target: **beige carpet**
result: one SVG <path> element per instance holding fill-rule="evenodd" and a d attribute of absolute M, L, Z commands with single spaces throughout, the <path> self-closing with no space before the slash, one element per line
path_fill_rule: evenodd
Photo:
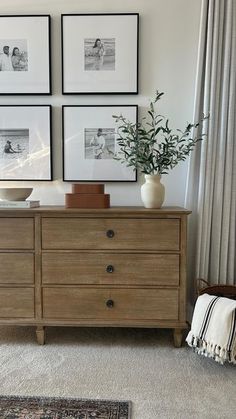
<path fill-rule="evenodd" d="M 188 348 L 175 349 L 172 344 L 172 335 L 170 331 L 141 329 L 113 329 L 47 328 L 47 346 L 37 346 L 33 328 L 0 327 L 0 395 L 36 395 L 87 398 L 124 399 L 133 401 L 132 419 L 187 419 L 191 418 L 202 419 L 234 419 L 236 415 L 236 368 L 229 365 L 223 367 L 210 360 L 195 354 Z"/>

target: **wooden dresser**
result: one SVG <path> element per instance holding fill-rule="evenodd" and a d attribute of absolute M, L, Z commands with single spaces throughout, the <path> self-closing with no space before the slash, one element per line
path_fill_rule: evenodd
<path fill-rule="evenodd" d="M 151 210 L 138 207 L 115 207 L 100 210 L 81 210 L 50 206 L 33 209 L 0 209 L 0 325 L 35 325 L 38 343 L 43 344 L 45 340 L 45 326 L 57 325 L 172 328 L 174 332 L 174 342 L 177 347 L 181 345 L 182 329 L 186 328 L 186 229 L 188 210 L 171 207 L 158 210 Z"/>

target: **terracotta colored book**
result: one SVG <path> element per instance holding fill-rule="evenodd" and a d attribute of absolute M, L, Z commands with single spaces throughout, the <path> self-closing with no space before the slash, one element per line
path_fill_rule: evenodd
<path fill-rule="evenodd" d="M 104 194 L 104 184 L 72 184 L 72 193 L 82 194 L 86 193 L 87 194 Z"/>
<path fill-rule="evenodd" d="M 94 208 L 92 209 L 99 208 L 109 208 L 110 206 L 110 195 L 108 194 L 97 194 L 93 193 L 89 194 L 84 193 L 78 194 L 80 193 L 66 193 L 65 196 L 65 204 L 66 208 Z"/>

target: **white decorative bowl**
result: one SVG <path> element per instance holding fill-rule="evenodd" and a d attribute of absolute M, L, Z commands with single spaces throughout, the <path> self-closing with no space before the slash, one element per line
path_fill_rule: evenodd
<path fill-rule="evenodd" d="M 0 200 L 15 201 L 23 201 L 27 199 L 29 197 L 33 190 L 33 188 L 13 188 L 9 187 L 11 188 L 0 188 Z"/>

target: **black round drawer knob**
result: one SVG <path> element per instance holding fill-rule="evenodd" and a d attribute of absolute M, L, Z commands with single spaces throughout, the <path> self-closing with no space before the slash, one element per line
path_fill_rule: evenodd
<path fill-rule="evenodd" d="M 108 238 L 113 238 L 115 234 L 114 231 L 109 229 L 110 230 L 107 230 L 106 234 Z"/>
<path fill-rule="evenodd" d="M 108 265 L 106 268 L 106 271 L 109 273 L 113 273 L 114 271 L 114 267 L 112 265 Z"/>
<path fill-rule="evenodd" d="M 106 305 L 108 308 L 113 308 L 114 306 L 114 301 L 112 300 L 107 300 Z"/>

